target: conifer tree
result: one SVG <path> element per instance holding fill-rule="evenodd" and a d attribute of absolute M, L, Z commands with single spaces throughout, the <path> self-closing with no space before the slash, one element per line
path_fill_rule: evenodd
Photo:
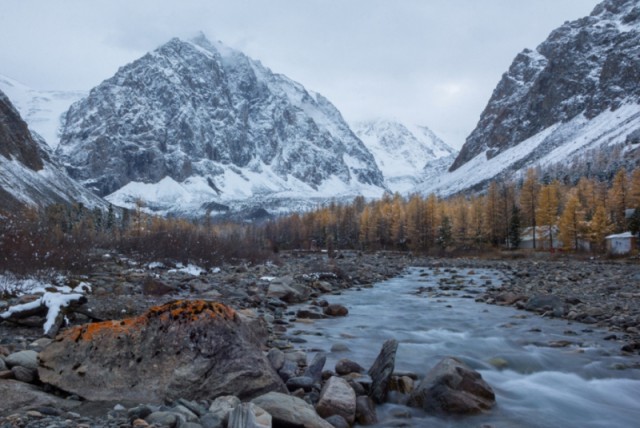
<path fill-rule="evenodd" d="M 510 247 L 515 249 L 519 247 L 521 240 L 520 233 L 521 235 L 520 216 L 520 210 L 517 205 L 513 204 L 511 215 L 509 220 L 508 237 Z"/>
<path fill-rule="evenodd" d="M 559 221 L 559 238 L 562 242 L 564 249 L 579 249 L 579 240 L 582 236 L 583 220 L 583 213 L 580 209 L 579 199 L 576 192 L 572 192 L 569 197 L 566 203 Z"/>
<path fill-rule="evenodd" d="M 604 248 L 604 244 L 605 238 L 608 234 L 611 228 L 611 224 L 608 218 L 606 208 L 600 203 L 596 208 L 589 228 L 591 240 L 595 249 L 602 251 Z"/>
<path fill-rule="evenodd" d="M 533 243 L 534 248 L 536 248 L 536 225 L 537 227 L 536 210 L 539 198 L 540 186 L 535 169 L 531 168 L 527 170 L 526 175 L 520 194 L 520 202 L 521 218 L 523 227 L 532 227 Z"/>
<path fill-rule="evenodd" d="M 559 207 L 558 183 L 555 180 L 547 185 L 542 186 L 540 190 L 538 205 L 536 212 L 536 223 L 542 227 L 547 231 L 547 237 L 550 249 L 554 248 L 553 247 L 554 226 L 556 225 Z"/>
<path fill-rule="evenodd" d="M 615 174 L 612 185 L 609 191 L 609 203 L 612 221 L 614 225 L 614 228 L 617 233 L 623 232 L 626 228 L 625 211 L 627 207 L 628 195 L 628 184 L 626 171 L 623 167 Z"/>

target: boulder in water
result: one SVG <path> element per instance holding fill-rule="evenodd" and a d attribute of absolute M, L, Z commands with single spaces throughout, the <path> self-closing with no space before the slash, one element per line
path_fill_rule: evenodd
<path fill-rule="evenodd" d="M 495 395 L 492 389 L 482 378 L 480 374 L 458 359 L 451 357 L 447 357 L 442 360 L 432 369 L 428 373 L 412 393 L 408 402 L 409 406 L 421 408 L 431 413 L 458 414 L 476 414 L 491 409 L 495 403 Z"/>

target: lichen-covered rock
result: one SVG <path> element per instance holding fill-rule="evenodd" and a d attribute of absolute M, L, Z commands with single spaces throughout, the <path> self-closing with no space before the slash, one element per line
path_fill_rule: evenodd
<path fill-rule="evenodd" d="M 491 409 L 495 403 L 495 395 L 492 389 L 482 378 L 480 374 L 458 359 L 451 357 L 447 357 L 442 360 L 432 369 L 428 373 L 412 393 L 408 402 L 409 406 L 421 408 L 432 413 L 459 414 L 470 414 L 479 413 Z"/>
<path fill-rule="evenodd" d="M 234 310 L 222 304 L 203 300 L 181 300 L 152 308 L 139 317 L 84 325 L 67 330 L 58 336 L 55 341 L 40 353 L 39 375 L 42 381 L 90 400 L 125 400 L 151 402 L 160 402 L 166 399 L 183 398 L 193 400 L 231 394 L 243 398 L 250 398 L 271 391 L 286 391 L 284 385 L 263 354 L 248 326 Z"/>

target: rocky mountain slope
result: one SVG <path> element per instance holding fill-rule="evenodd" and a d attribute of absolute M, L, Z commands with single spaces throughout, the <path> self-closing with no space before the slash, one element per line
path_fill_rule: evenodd
<path fill-rule="evenodd" d="M 62 168 L 54 162 L 51 158 L 49 149 L 41 138 L 31 133 L 27 125 L 6 95 L 0 90 L 0 210 L 12 211 L 27 205 L 41 207 L 54 203 L 70 203 L 81 202 L 87 207 L 97 207 L 106 208 L 106 203 L 66 175 Z"/>
<path fill-rule="evenodd" d="M 84 91 L 69 91 L 39 90 L 30 87 L 9 77 L 0 74 L 0 88 L 9 98 L 31 130 L 41 136 L 50 147 L 56 148 L 59 141 L 59 134 L 62 117 L 73 103 L 88 94 Z"/>
<path fill-rule="evenodd" d="M 246 203 L 275 207 L 313 199 L 358 195 L 378 196 L 383 190 L 383 177 L 373 157 L 346 124 L 338 110 L 326 99 L 284 76 L 276 74 L 240 52 L 209 41 L 202 35 L 190 41 L 173 39 L 156 50 L 123 67 L 112 77 L 93 89 L 87 97 L 73 105 L 67 113 L 60 144 L 56 152 L 72 176 L 97 193 L 120 205 L 131 206 L 136 199 L 142 199 L 151 211 L 170 213 L 197 213 L 212 207 Z"/>
<path fill-rule="evenodd" d="M 391 120 L 380 119 L 353 123 L 352 129 L 373 155 L 379 168 L 383 174 L 387 188 L 394 192 L 406 193 L 414 188 L 423 178 L 426 171 L 434 175 L 443 174 L 457 155 L 457 151 L 446 144 L 427 127 L 423 126 L 412 126 Z"/>
<path fill-rule="evenodd" d="M 442 177 L 439 183 L 430 183 L 428 190 L 450 193 L 479 183 L 498 174 L 507 175 L 523 168 L 565 160 L 595 147 L 625 142 L 628 136 L 640 127 L 640 6 L 636 0 L 606 0 L 597 6 L 590 16 L 562 25 L 534 50 L 526 49 L 517 56 L 498 84 L 476 127 L 470 135 L 450 169 L 452 173 Z"/>

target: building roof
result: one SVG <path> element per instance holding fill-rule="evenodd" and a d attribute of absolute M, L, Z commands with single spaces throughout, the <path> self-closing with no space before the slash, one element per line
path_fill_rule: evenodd
<path fill-rule="evenodd" d="M 628 231 L 623 233 L 610 235 L 606 236 L 605 239 L 625 239 L 634 238 L 635 236 L 632 232 Z"/>

